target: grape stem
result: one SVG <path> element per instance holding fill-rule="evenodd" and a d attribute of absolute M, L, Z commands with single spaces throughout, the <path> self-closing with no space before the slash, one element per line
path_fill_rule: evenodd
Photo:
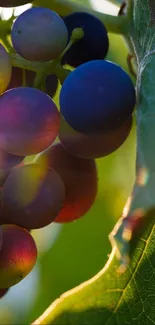
<path fill-rule="evenodd" d="M 49 5 L 49 1 L 45 0 L 44 1 L 44 5 L 46 6 L 55 11 L 61 16 L 63 16 L 76 12 L 80 11 L 81 12 L 86 12 L 91 14 L 97 17 L 102 22 L 103 22 L 107 30 L 112 33 L 124 35 L 128 33 L 128 27 L 129 29 L 128 22 L 128 17 L 124 16 L 116 16 L 110 15 L 96 11 L 91 8 L 89 8 L 86 6 L 79 4 L 78 3 L 71 0 L 52 0 Z M 34 3 L 36 2 L 37 6 L 40 2 L 36 0 Z"/>
<path fill-rule="evenodd" d="M 83 30 L 80 28 L 76 28 L 72 33 L 71 38 L 68 44 L 64 50 L 60 55 L 59 57 L 54 60 L 46 62 L 38 62 L 30 61 L 26 60 L 15 53 L 10 54 L 12 61 L 12 66 L 36 72 L 36 76 L 34 82 L 34 87 L 37 88 L 41 89 L 43 83 L 47 75 L 54 74 L 59 78 L 61 85 L 65 79 L 68 75 L 69 74 L 69 70 L 67 70 L 61 65 L 61 61 L 64 55 L 70 48 L 73 44 L 83 38 L 84 34 Z"/>
<path fill-rule="evenodd" d="M 135 183 L 132 191 L 125 205 L 122 216 L 114 228 L 109 237 L 111 242 L 114 247 L 121 266 L 119 271 L 125 271 L 130 261 L 129 256 L 131 240 L 135 230 L 136 222 L 147 217 L 148 211 L 153 211 L 153 215 L 155 215 L 155 147 L 154 143 L 155 135 L 155 81 L 154 73 L 155 67 L 155 39 L 154 26 L 150 25 L 151 18 L 154 13 L 154 7 L 149 8 L 149 4 L 147 0 L 128 0 L 128 11 L 127 16 L 130 20 L 129 45 L 134 52 L 137 59 L 138 68 L 137 73 L 137 81 L 136 85 L 137 97 L 136 115 L 137 125 L 137 152 L 135 174 Z M 60 307 L 54 315 L 54 310 L 50 308 L 37 320 L 32 324 L 54 324 L 58 317 L 61 319 L 63 312 Z M 53 1 L 51 3 L 58 3 L 63 5 L 61 0 Z M 145 281 L 144 282 L 144 291 L 145 289 Z M 73 4 L 72 9 L 75 8 Z M 52 305 L 55 306 L 56 302 Z"/>

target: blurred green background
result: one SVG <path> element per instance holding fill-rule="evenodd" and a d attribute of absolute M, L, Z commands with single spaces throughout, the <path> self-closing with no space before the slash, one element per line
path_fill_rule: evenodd
<path fill-rule="evenodd" d="M 32 233 L 36 241 L 39 253 L 36 266 L 29 276 L 19 284 L 10 289 L 9 293 L 0 301 L 0 324 L 29 324 L 39 316 L 50 304 L 54 300 L 67 290 L 72 288 L 96 274 L 104 266 L 111 251 L 111 247 L 108 236 L 117 220 L 120 216 L 124 205 L 131 190 L 134 181 L 135 169 L 135 160 L 136 138 L 135 126 L 134 124 L 130 135 L 122 147 L 114 153 L 105 158 L 96 160 L 98 168 L 98 195 L 95 203 L 91 210 L 80 220 L 64 225 L 53 224 L 40 230 L 33 231 Z M 110 50 L 107 59 L 115 62 L 120 65 L 129 73 L 126 60 L 127 50 L 125 43 L 121 36 L 117 36 L 113 34 L 109 34 L 110 44 Z M 96 9 L 114 14 L 117 14 L 119 7 L 108 7 L 105 1 L 102 2 L 102 9 L 99 3 L 100 0 L 87 0 L 87 5 L 93 5 Z M 86 4 L 85 0 L 79 0 L 79 2 Z M 57 103 L 59 93 L 54 99 Z"/>

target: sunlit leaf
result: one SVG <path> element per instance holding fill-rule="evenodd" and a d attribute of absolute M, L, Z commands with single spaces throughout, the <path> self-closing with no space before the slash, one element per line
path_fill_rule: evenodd
<path fill-rule="evenodd" d="M 120 325 L 127 324 L 138 325 L 145 324 L 150 325 L 155 323 L 155 312 L 154 314 L 155 304 L 154 293 L 155 287 L 153 279 L 155 270 L 154 245 L 155 245 L 155 232 L 154 223 L 149 221 L 149 226 L 145 227 L 147 230 L 139 233 L 137 238 L 134 237 L 132 251 L 132 261 L 125 273 L 121 275 L 118 271 L 118 263 L 115 257 L 115 247 L 113 250 L 108 262 L 101 272 L 96 275 L 95 277 L 76 288 L 66 293 L 56 300 L 35 324 L 68 325 L 68 324 L 73 325 L 85 324 L 90 325 Z"/>

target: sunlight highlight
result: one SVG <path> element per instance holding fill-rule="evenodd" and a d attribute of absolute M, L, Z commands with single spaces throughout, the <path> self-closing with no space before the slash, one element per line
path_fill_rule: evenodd
<path fill-rule="evenodd" d="M 117 15 L 119 10 L 118 6 L 115 5 L 106 0 L 89 0 L 91 5 L 92 5 L 92 8 L 98 11 L 108 14 L 116 16 Z"/>
<path fill-rule="evenodd" d="M 2 19 L 6 20 L 10 18 L 11 18 L 13 11 L 13 9 L 14 9 L 14 15 L 17 16 L 19 15 L 26 10 L 30 8 L 31 8 L 32 5 L 30 3 L 22 6 L 19 6 L 15 8 L 6 8 L 4 9 L 5 8 L 0 8 L 0 14 L 2 17 Z"/>

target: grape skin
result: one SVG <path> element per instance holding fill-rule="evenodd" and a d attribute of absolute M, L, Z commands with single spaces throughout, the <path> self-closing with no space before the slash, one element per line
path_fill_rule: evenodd
<path fill-rule="evenodd" d="M 76 131 L 69 126 L 63 118 L 61 118 L 61 124 L 59 134 L 59 139 L 61 143 L 68 152 L 76 157 L 88 159 L 95 158 L 100 158 L 106 156 L 110 154 L 119 148 L 125 141 L 129 135 L 132 125 L 132 116 L 119 128 L 113 131 L 107 132 L 103 132 L 102 134 L 88 135 Z"/>
<path fill-rule="evenodd" d="M 97 191 L 97 173 L 95 161 L 92 159 L 89 160 L 76 158 L 68 153 L 63 147 L 60 143 L 53 145 L 44 152 L 38 155 L 35 160 L 35 163 L 42 164 L 46 163 L 49 168 L 53 168 L 60 176 L 65 186 L 66 190 L 66 197 L 63 206 L 54 222 L 64 223 L 72 221 L 81 217 L 91 208 L 95 200 Z"/>
<path fill-rule="evenodd" d="M 1 149 L 0 150 L 0 186 L 3 186 L 12 168 L 20 164 L 25 157 L 23 156 L 19 156 L 10 154 L 6 152 Z"/>
<path fill-rule="evenodd" d="M 58 79 L 56 75 L 52 74 L 50 75 L 48 75 L 45 80 L 45 92 L 51 97 L 53 97 L 55 95 L 58 85 Z M 7 88 L 8 91 L 9 89 L 19 87 L 23 85 L 22 78 L 22 69 L 21 69 L 17 67 L 13 67 L 12 70 L 12 74 L 10 82 Z M 26 86 L 31 87 L 33 87 L 34 81 L 36 74 L 35 72 L 28 70 L 25 71 L 26 82 Z"/>
<path fill-rule="evenodd" d="M 67 123 L 74 129 L 85 134 L 93 134 L 101 133 L 104 131 L 109 131 L 119 128 L 131 115 L 135 105 L 135 89 L 130 78 L 124 70 L 119 66 L 109 61 L 101 60 L 96 60 L 83 64 L 70 73 L 63 84 L 60 95 L 60 110 Z"/>
<path fill-rule="evenodd" d="M 4 298 L 2 297 L 7 293 L 9 289 L 0 289 L 0 298 Z"/>
<path fill-rule="evenodd" d="M 3 225 L 1 226 L 3 233 L 3 243 L 2 247 L 0 251 L 0 288 L 3 289 L 8 288 L 20 282 L 23 278 L 27 276 L 34 266 L 36 262 L 37 254 L 37 249 L 34 240 L 30 234 L 25 229 L 18 227 L 14 225 Z"/>
<path fill-rule="evenodd" d="M 0 6 L 3 7 L 14 7 L 23 5 L 33 1 L 34 0 L 0 0 Z"/>
<path fill-rule="evenodd" d="M 55 104 L 49 96 L 43 92 L 37 89 L 28 87 L 20 87 L 16 88 L 13 88 L 5 92 L 0 98 L 0 148 L 8 152 L 16 155 L 25 156 L 37 153 L 47 148 L 55 139 L 58 133 L 60 124 L 60 115 L 57 108 Z"/>
<path fill-rule="evenodd" d="M 90 60 L 103 59 L 106 57 L 109 47 L 109 42 L 107 32 L 105 27 L 101 21 L 97 18 L 89 13 L 81 12 L 76 12 L 64 17 L 63 18 L 68 30 L 69 40 L 73 30 L 76 28 L 83 28 L 84 33 L 84 37 L 73 45 L 72 46 L 63 57 L 62 62 L 64 64 L 68 64 L 74 67 L 76 67 Z"/>
<path fill-rule="evenodd" d="M 7 88 L 11 78 L 12 69 L 10 56 L 9 55 L 5 48 L 4 48 L 2 44 L 0 44 L 0 94 L 2 94 Z"/>
<path fill-rule="evenodd" d="M 52 60 L 58 57 L 64 49 L 67 43 L 68 35 L 67 29 L 65 24 L 60 16 L 55 12 L 47 8 L 37 7 L 36 9 L 35 7 L 29 9 L 24 12 L 18 17 L 13 25 L 11 34 L 12 40 L 13 45 L 17 53 L 23 57 L 28 60 L 35 61 L 47 61 Z"/>
<path fill-rule="evenodd" d="M 27 164 L 29 165 L 22 166 L 12 170 L 7 179 L 2 190 L 2 194 L 1 198 L 2 202 L 2 209 L 0 219 L 0 224 L 16 224 L 27 229 L 38 229 L 48 225 L 56 218 L 63 204 L 65 197 L 65 188 L 63 183 L 59 175 L 52 169 L 48 170 L 41 169 L 39 165 L 35 164 Z"/>

